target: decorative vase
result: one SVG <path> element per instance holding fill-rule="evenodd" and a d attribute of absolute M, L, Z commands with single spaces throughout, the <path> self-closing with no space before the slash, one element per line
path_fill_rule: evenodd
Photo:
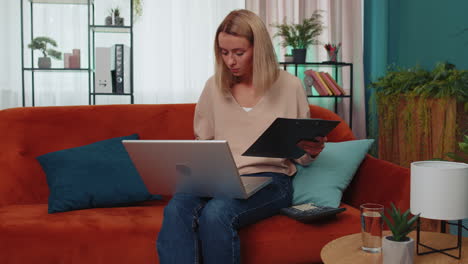
<path fill-rule="evenodd" d="M 409 237 L 409 241 L 393 241 L 389 239 L 392 236 L 387 236 L 382 239 L 382 244 L 383 264 L 413 264 L 414 261 L 415 243 L 413 239 Z"/>
<path fill-rule="evenodd" d="M 306 59 L 306 49 L 293 49 L 292 51 L 295 63 L 305 63 Z"/>
<path fill-rule="evenodd" d="M 294 62 L 294 57 L 290 55 L 288 56 L 287 54 L 284 58 L 284 62 L 290 63 Z"/>
<path fill-rule="evenodd" d="M 336 63 L 337 62 L 337 58 L 338 50 L 327 50 L 328 60 L 330 62 Z"/>
<path fill-rule="evenodd" d="M 108 26 L 113 24 L 112 16 L 107 16 L 105 19 L 105 25 Z"/>
<path fill-rule="evenodd" d="M 114 19 L 115 25 L 118 26 L 124 26 L 124 18 L 119 16 L 115 16 Z"/>
<path fill-rule="evenodd" d="M 38 68 L 51 68 L 51 61 L 50 57 L 39 57 L 38 60 Z"/>

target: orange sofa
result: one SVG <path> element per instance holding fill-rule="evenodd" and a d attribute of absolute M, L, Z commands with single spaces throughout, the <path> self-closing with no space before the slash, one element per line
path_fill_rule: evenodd
<path fill-rule="evenodd" d="M 138 133 L 141 139 L 194 139 L 192 124 L 195 104 L 174 104 L 170 105 L 123 105 L 13 108 L 0 110 L 0 264 L 31 263 L 88 263 L 159 263 L 155 243 L 162 222 L 163 209 L 169 198 L 157 201 L 145 202 L 129 207 L 99 208 L 47 214 L 48 187 L 45 174 L 35 157 L 50 152 L 80 146 L 110 138 Z M 303 224 L 280 214 L 240 230 L 243 263 L 321 263 L 320 250 L 327 242 L 344 235 L 360 232 L 359 205 L 365 202 L 377 202 L 388 206 L 391 201 L 403 208 L 409 208 L 409 170 L 367 155 L 344 195 L 342 205 L 348 209 L 333 220 L 307 224 Z M 351 140 L 355 137 L 343 121 L 328 137 L 331 142 Z M 341 120 L 338 116 L 328 110 L 315 106 L 310 106 L 312 116 L 317 118 Z"/>

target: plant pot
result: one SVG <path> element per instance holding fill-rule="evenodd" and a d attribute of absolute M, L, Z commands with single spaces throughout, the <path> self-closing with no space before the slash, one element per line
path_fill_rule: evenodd
<path fill-rule="evenodd" d="M 293 49 L 292 51 L 295 63 L 305 63 L 306 59 L 306 49 Z"/>
<path fill-rule="evenodd" d="M 105 25 L 108 26 L 113 24 L 112 16 L 107 16 L 105 19 Z"/>
<path fill-rule="evenodd" d="M 383 264 L 413 264 L 414 260 L 415 244 L 414 240 L 410 237 L 408 241 L 395 241 L 389 240 L 390 236 L 387 236 L 382 239 L 382 246 Z"/>
<path fill-rule="evenodd" d="M 336 63 L 337 61 L 337 57 L 338 51 L 336 50 L 328 50 L 327 52 L 328 58 L 328 62 Z"/>
<path fill-rule="evenodd" d="M 457 130 L 465 132 L 468 127 L 467 116 L 464 111 L 462 102 L 457 102 L 455 98 L 425 98 L 405 96 L 387 95 L 389 96 L 381 96 L 378 102 L 379 142 L 379 158 L 409 168 L 412 161 L 427 160 L 437 158 L 443 158 L 445 153 L 457 151 Z M 435 231 L 440 229 L 436 229 L 429 229 Z"/>
<path fill-rule="evenodd" d="M 51 61 L 50 57 L 39 57 L 38 60 L 38 68 L 51 68 Z"/>
<path fill-rule="evenodd" d="M 292 56 L 285 56 L 284 58 L 284 62 L 290 63 L 294 62 L 294 57 Z"/>
<path fill-rule="evenodd" d="M 124 18 L 119 16 L 115 16 L 117 17 L 114 17 L 114 21 L 116 26 L 124 26 Z"/>

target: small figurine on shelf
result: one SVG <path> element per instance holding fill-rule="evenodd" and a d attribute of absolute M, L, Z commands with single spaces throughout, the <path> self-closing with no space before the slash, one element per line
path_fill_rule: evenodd
<path fill-rule="evenodd" d="M 328 56 L 328 62 L 337 62 L 337 55 L 341 46 L 341 42 L 337 44 L 334 44 L 328 43 L 324 45 L 325 48 L 327 52 Z"/>
<path fill-rule="evenodd" d="M 64 53 L 64 68 L 74 69 L 78 69 L 81 67 L 80 58 L 80 49 L 73 49 L 72 53 Z"/>
<path fill-rule="evenodd" d="M 120 11 L 119 7 L 116 7 L 114 10 L 114 25 L 117 26 L 124 26 L 124 18 L 122 17 L 120 17 Z"/>
<path fill-rule="evenodd" d="M 48 43 L 54 47 L 58 47 L 56 41 L 48 37 L 42 36 L 43 37 L 38 37 L 34 38 L 32 42 L 28 45 L 28 47 L 34 50 L 40 50 L 43 54 L 44 56 L 38 58 L 38 67 L 41 68 L 51 68 L 51 61 L 50 57 L 54 57 L 53 58 L 57 59 L 61 59 L 61 52 L 55 50 L 51 48 L 47 48 Z M 48 55 L 50 56 L 49 58 Z"/>

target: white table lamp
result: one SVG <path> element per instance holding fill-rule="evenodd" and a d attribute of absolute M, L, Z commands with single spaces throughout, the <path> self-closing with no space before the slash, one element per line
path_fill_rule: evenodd
<path fill-rule="evenodd" d="M 413 215 L 420 214 L 420 217 L 438 220 L 458 220 L 458 240 L 457 247 L 437 250 L 419 242 L 420 226 L 420 222 L 418 219 L 417 228 L 417 251 L 418 255 L 427 254 L 437 252 L 459 259 L 461 258 L 461 241 L 462 219 L 468 218 L 468 164 L 455 162 L 441 161 L 420 161 L 411 163 L 411 181 L 410 208 Z M 459 249 L 459 256 L 457 257 L 444 252 L 453 249 Z M 431 249 L 430 251 L 419 253 L 419 245 Z"/>

